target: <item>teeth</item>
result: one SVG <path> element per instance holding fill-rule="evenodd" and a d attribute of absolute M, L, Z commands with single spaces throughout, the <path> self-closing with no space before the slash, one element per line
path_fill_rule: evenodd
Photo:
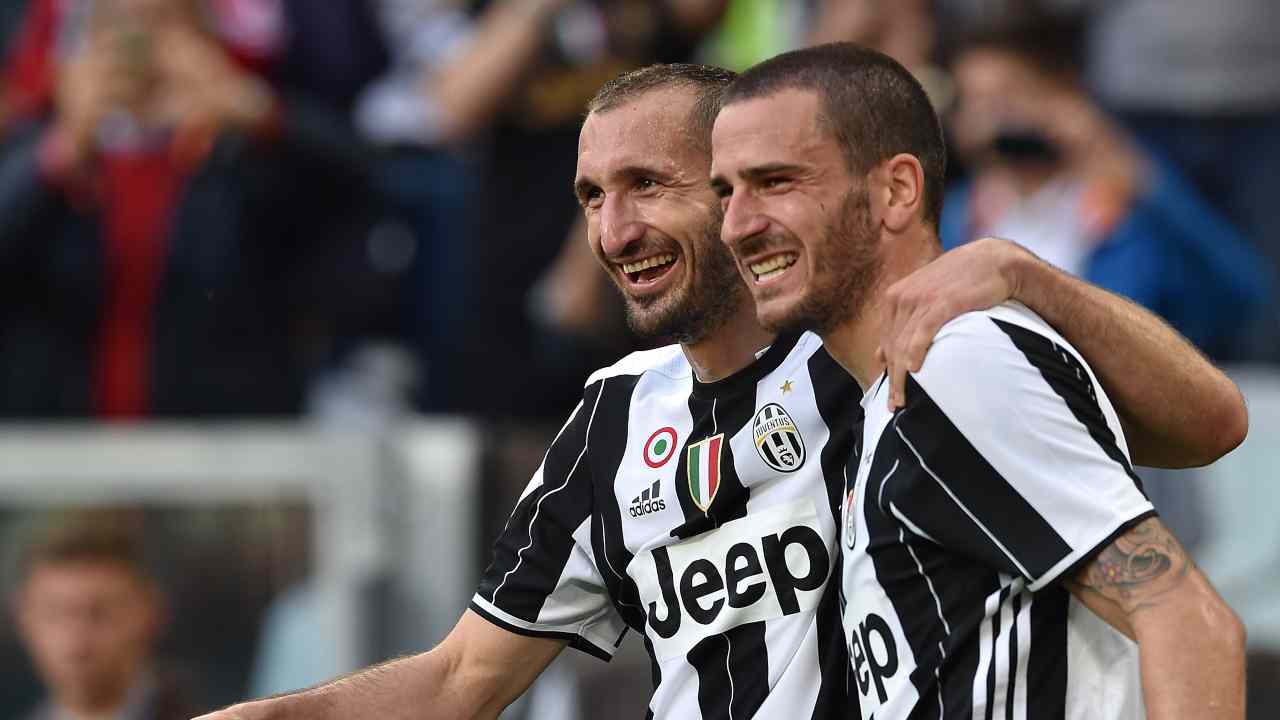
<path fill-rule="evenodd" d="M 675 254 L 663 254 L 655 256 L 636 262 L 624 264 L 622 267 L 624 273 L 630 274 L 651 268 L 666 265 L 675 261 Z"/>
<path fill-rule="evenodd" d="M 798 255 L 794 253 L 786 253 L 762 262 L 752 264 L 748 267 L 756 277 L 758 281 L 775 277 L 783 272 L 797 261 Z"/>

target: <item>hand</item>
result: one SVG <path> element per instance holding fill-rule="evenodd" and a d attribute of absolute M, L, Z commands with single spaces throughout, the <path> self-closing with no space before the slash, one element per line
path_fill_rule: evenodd
<path fill-rule="evenodd" d="M 146 95 L 150 77 L 119 51 L 113 37 L 94 37 L 59 70 L 56 97 L 55 131 L 62 135 L 78 160 L 84 160 L 93 152 L 96 132 L 100 121 L 114 109 L 135 109 Z"/>
<path fill-rule="evenodd" d="M 892 285 L 885 294 L 886 321 L 876 359 L 885 365 L 890 383 L 889 410 L 905 406 L 905 385 L 907 372 L 919 372 L 934 338 L 943 325 L 964 313 L 989 308 L 1018 296 L 1019 287 L 1017 267 L 1020 261 L 1035 258 L 1029 251 L 1010 241 L 993 238 L 982 238 L 950 251 Z"/>
<path fill-rule="evenodd" d="M 164 88 L 156 111 L 161 121 L 183 130 L 199 129 L 215 134 L 227 126 L 245 129 L 257 128 L 268 119 L 274 107 L 274 98 L 266 84 L 255 76 L 237 67 L 222 49 L 209 39 L 197 33 L 185 30 L 173 30 L 159 40 L 158 52 Z"/>

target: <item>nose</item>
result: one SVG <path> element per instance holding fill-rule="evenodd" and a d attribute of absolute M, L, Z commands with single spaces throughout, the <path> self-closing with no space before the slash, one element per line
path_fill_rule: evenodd
<path fill-rule="evenodd" d="M 736 193 L 729 198 L 725 209 L 720 239 L 731 249 L 744 240 L 765 231 L 769 223 L 768 217 L 761 213 L 757 201 L 747 193 Z"/>
<path fill-rule="evenodd" d="M 613 194 L 606 197 L 600 211 L 601 249 L 606 257 L 613 258 L 623 256 L 629 246 L 643 238 L 645 231 L 644 226 L 635 215 L 634 205 L 621 195 Z"/>

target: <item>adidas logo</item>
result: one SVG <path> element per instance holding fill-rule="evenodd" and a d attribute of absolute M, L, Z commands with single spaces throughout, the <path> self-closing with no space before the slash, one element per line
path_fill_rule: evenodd
<path fill-rule="evenodd" d="M 665 501 L 660 496 L 660 480 L 655 480 L 650 488 L 645 489 L 641 494 L 633 499 L 629 512 L 632 518 L 636 518 L 666 509 Z"/>

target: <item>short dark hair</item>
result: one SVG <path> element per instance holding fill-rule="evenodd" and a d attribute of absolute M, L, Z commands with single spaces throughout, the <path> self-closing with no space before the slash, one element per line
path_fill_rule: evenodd
<path fill-rule="evenodd" d="M 142 578 L 150 578 L 149 565 L 137 524 L 126 514 L 107 511 L 84 511 L 64 514 L 47 521 L 36 529 L 20 556 L 20 577 L 25 580 L 38 566 L 84 563 L 109 563 L 127 570 Z"/>
<path fill-rule="evenodd" d="M 865 173 L 878 164 L 901 152 L 917 157 L 924 172 L 924 220 L 936 226 L 941 214 L 946 166 L 946 153 L 941 124 L 923 87 L 909 71 L 887 55 L 850 43 L 832 43 L 780 54 L 743 72 L 724 93 L 722 105 L 769 96 L 791 88 L 816 92 L 821 104 L 819 122 L 829 130 L 844 150 L 851 172 Z"/>
<path fill-rule="evenodd" d="M 702 148 L 709 152 L 712 127 L 720 105 L 721 95 L 738 76 L 733 71 L 714 66 L 683 63 L 650 65 L 624 73 L 606 82 L 589 102 L 587 108 L 587 113 L 604 113 L 624 105 L 649 92 L 673 88 L 687 88 L 695 94 L 695 104 L 688 119 L 690 128 Z"/>

